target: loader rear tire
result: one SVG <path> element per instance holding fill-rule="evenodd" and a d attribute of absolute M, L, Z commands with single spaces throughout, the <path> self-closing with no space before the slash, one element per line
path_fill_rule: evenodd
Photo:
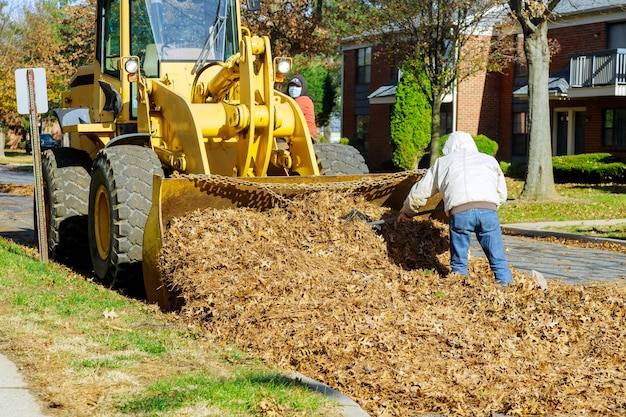
<path fill-rule="evenodd" d="M 91 159 L 86 152 L 71 148 L 58 148 L 42 152 L 42 162 L 43 196 L 46 230 L 48 246 L 48 258 L 72 266 L 83 266 L 89 263 L 87 225 Z M 35 209 L 35 231 L 38 236 L 38 229 L 37 214 Z"/>
<path fill-rule="evenodd" d="M 93 166 L 89 196 L 89 212 L 88 227 L 90 254 L 95 274 L 100 281 L 116 289 L 124 290 L 130 295 L 139 295 L 143 292 L 142 257 L 143 233 L 149 211 L 151 207 L 153 174 L 164 175 L 160 162 L 152 149 L 133 145 L 121 145 L 101 150 L 96 157 Z"/>
<path fill-rule="evenodd" d="M 362 154 L 355 148 L 349 145 L 345 145 L 340 143 L 332 143 L 324 142 L 313 145 L 317 159 L 320 174 L 328 176 L 337 175 L 358 175 L 370 173 Z"/>

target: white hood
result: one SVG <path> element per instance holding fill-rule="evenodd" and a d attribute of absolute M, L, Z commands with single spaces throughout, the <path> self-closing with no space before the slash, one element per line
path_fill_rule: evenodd
<path fill-rule="evenodd" d="M 478 152 L 478 149 L 476 145 L 474 140 L 471 135 L 465 132 L 459 131 L 451 133 L 445 143 L 442 151 L 444 155 L 448 155 L 452 153 L 460 150 L 464 150 L 469 151 Z"/>

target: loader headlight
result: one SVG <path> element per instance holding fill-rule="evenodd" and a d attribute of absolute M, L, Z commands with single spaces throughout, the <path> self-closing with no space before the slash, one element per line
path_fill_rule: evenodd
<path fill-rule="evenodd" d="M 283 60 L 278 63 L 278 67 L 277 68 L 279 73 L 283 74 L 287 74 L 290 71 L 291 67 L 291 62 L 287 60 Z"/>
<path fill-rule="evenodd" d="M 138 60 L 132 57 L 125 61 L 124 67 L 127 73 L 127 78 L 129 82 L 137 82 L 139 77 L 138 70 L 139 72 L 139 64 Z"/>
<path fill-rule="evenodd" d="M 126 72 L 131 73 L 136 73 L 138 70 L 139 66 L 137 61 L 133 59 L 128 59 L 125 64 L 125 68 Z"/>
<path fill-rule="evenodd" d="M 276 82 L 284 82 L 286 76 L 290 71 L 292 67 L 292 58 L 288 57 L 277 57 L 274 59 L 275 77 Z"/>

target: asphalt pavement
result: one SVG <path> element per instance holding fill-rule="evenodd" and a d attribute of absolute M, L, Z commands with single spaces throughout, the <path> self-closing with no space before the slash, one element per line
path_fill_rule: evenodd
<path fill-rule="evenodd" d="M 551 227 L 576 224 L 593 225 L 619 224 L 626 223 L 626 219 L 613 219 L 615 220 L 510 224 L 502 226 L 507 260 L 514 268 L 530 275 L 534 269 L 542 274 L 549 284 L 550 280 L 558 280 L 566 283 L 586 285 L 595 282 L 626 282 L 626 257 L 619 253 L 599 249 L 583 248 L 540 240 L 532 238 L 539 236 L 554 236 L 571 239 L 588 240 L 599 242 L 608 241 L 626 246 L 626 241 L 613 239 L 603 239 L 550 231 Z M 0 417 L 43 417 L 41 405 L 30 392 L 15 364 L 0 353 Z M 22 245 L 35 246 L 36 240 L 33 225 L 33 197 L 0 193 L 0 235 Z M 367 414 L 350 399 L 315 381 L 309 380 L 310 386 L 343 404 L 345 417 L 367 417 Z M 32 171 L 14 170 L 0 165 L 0 184 L 26 184 L 32 181 Z M 469 253 L 477 257 L 484 257 L 482 250 L 474 238 Z M 307 378 L 297 374 L 296 379 Z"/>
<path fill-rule="evenodd" d="M 535 270 L 542 273 L 546 279 L 558 280 L 565 283 L 574 284 L 589 284 L 593 282 L 626 282 L 626 257 L 621 253 L 598 249 L 587 248 L 555 243 L 533 237 L 555 237 L 572 240 L 600 243 L 608 242 L 626 246 L 626 240 L 612 239 L 580 235 L 550 230 L 570 226 L 597 226 L 601 227 L 620 224 L 626 224 L 626 219 L 611 219 L 609 220 L 595 220 L 507 224 L 502 227 L 507 260 L 514 268 L 530 275 Z M 475 241 L 474 254 L 484 256 L 479 245 Z"/>

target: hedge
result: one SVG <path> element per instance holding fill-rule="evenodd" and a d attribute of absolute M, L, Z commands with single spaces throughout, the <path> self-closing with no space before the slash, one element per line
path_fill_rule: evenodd
<path fill-rule="evenodd" d="M 608 153 L 589 153 L 585 154 L 559 156 L 553 157 L 552 160 L 554 179 L 556 183 L 573 183 L 590 184 L 613 183 L 626 183 L 626 158 L 615 156 Z M 511 163 L 502 160 L 500 164 L 506 176 L 524 180 L 526 175 L 526 168 L 524 163 L 518 162 Z"/>
<path fill-rule="evenodd" d="M 593 184 L 610 182 L 621 183 L 626 183 L 626 158 L 617 157 L 608 153 L 591 153 L 585 154 L 558 156 L 552 158 L 554 176 L 555 182 L 570 183 L 589 183 Z"/>

